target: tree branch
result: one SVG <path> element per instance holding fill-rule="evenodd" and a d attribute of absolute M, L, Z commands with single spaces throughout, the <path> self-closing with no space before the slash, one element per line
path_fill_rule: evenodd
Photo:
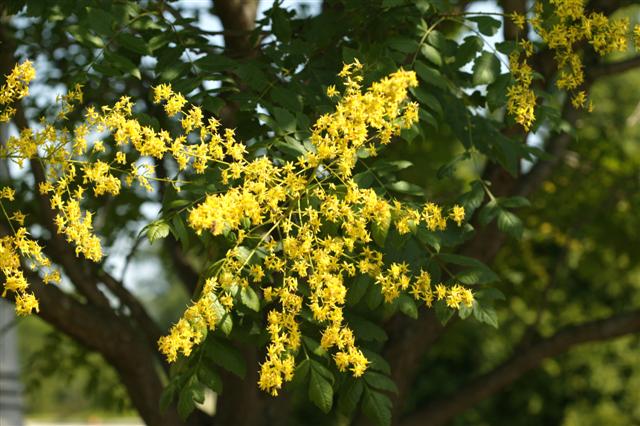
<path fill-rule="evenodd" d="M 227 54 L 232 57 L 244 58 L 255 55 L 255 44 L 252 40 L 251 32 L 255 27 L 255 22 L 258 4 L 258 0 L 217 0 L 213 2 L 213 11 L 220 19 L 224 28 L 224 37 Z"/>
<path fill-rule="evenodd" d="M 505 17 L 503 31 L 505 40 L 515 40 L 519 37 L 527 37 L 529 29 L 528 23 L 526 23 L 524 29 L 520 30 L 513 22 L 510 18 Z M 515 12 L 526 17 L 527 11 L 527 0 L 501 0 L 500 4 L 506 16 L 507 15 Z"/>
<path fill-rule="evenodd" d="M 125 306 L 129 309 L 131 316 L 145 335 L 149 344 L 151 349 L 155 349 L 158 341 L 162 334 L 161 330 L 155 322 L 150 316 L 140 301 L 130 292 L 126 288 L 123 283 L 119 281 L 103 269 L 97 269 L 96 274 L 100 280 L 121 302 Z"/>
<path fill-rule="evenodd" d="M 224 37 L 225 45 L 225 54 L 231 58 L 240 59 L 254 58 L 259 54 L 257 36 L 254 32 L 258 0 L 214 0 L 211 11 L 220 18 L 225 32 L 227 32 Z M 229 99 L 226 93 L 221 96 L 225 103 L 224 107 L 219 112 L 219 117 L 224 127 L 233 128 L 237 126 L 237 117 L 240 107 L 238 103 Z M 246 84 L 239 80 L 238 75 L 230 74 L 240 90 L 246 89 Z"/>
<path fill-rule="evenodd" d="M 611 339 L 632 333 L 640 333 L 640 309 L 632 312 L 561 329 L 550 337 L 540 340 L 521 350 L 492 371 L 481 376 L 462 386 L 460 390 L 450 396 L 432 402 L 424 408 L 413 414 L 402 423 L 403 426 L 437 426 L 444 425 L 456 415 L 472 407 L 479 402 L 491 396 L 512 383 L 528 371 L 536 367 L 546 358 L 557 356 L 580 344 Z"/>
<path fill-rule="evenodd" d="M 602 63 L 591 68 L 588 73 L 587 78 L 591 80 L 595 80 L 599 78 L 619 74 L 640 67 L 640 56 L 635 56 L 624 60 L 613 62 L 608 62 Z"/>

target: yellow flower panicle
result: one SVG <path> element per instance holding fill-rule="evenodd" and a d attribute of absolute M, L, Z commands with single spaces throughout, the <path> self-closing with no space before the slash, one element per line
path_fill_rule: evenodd
<path fill-rule="evenodd" d="M 15 113 L 15 109 L 12 104 L 29 95 L 29 84 L 35 77 L 35 70 L 30 61 L 25 61 L 21 64 L 16 64 L 10 74 L 6 76 L 6 82 L 0 88 L 0 123 L 9 121 Z"/>
<path fill-rule="evenodd" d="M 382 253 L 371 248 L 372 227 L 393 223 L 401 234 L 409 233 L 421 224 L 430 230 L 444 230 L 449 218 L 460 225 L 464 219 L 464 208 L 455 205 L 448 216 L 435 204 L 427 203 L 421 211 L 387 199 L 372 189 L 360 188 L 351 177 L 361 152 L 374 153 L 402 130 L 417 121 L 417 105 L 407 101 L 408 89 L 418 84 L 414 73 L 400 70 L 366 88 L 362 88 L 361 64 L 355 62 L 344 67 L 340 74 L 344 82 L 344 90 L 340 93 L 333 85 L 326 91 L 330 97 L 340 96 L 334 112 L 320 117 L 312 128 L 310 140 L 313 147 L 294 162 L 277 163 L 266 157 L 249 158 L 231 131 L 211 140 L 207 152 L 219 162 L 224 183 L 230 186 L 224 192 L 209 195 L 189 212 L 188 223 L 197 233 L 237 236 L 237 245 L 227 253 L 214 279 L 216 284 L 205 288 L 200 297 L 159 343 L 161 350 L 171 362 L 179 354 L 188 355 L 203 338 L 200 327 L 204 322 L 190 313 L 205 300 L 212 300 L 227 312 L 234 308 L 234 299 L 249 286 L 262 290 L 264 303 L 272 305 L 267 317 L 267 329 L 270 339 L 265 360 L 260 367 L 259 387 L 275 396 L 293 376 L 296 355 L 301 346 L 300 313 L 306 305 L 319 329 L 321 347 L 330 352 L 338 369 L 359 376 L 365 372 L 369 362 L 357 345 L 356 337 L 344 317 L 343 310 L 350 284 L 357 274 L 371 276 L 380 288 L 385 300 L 390 302 L 417 286 L 423 290 L 411 293 L 430 307 L 433 295 L 426 304 L 430 290 L 424 286 L 424 272 L 416 279 L 406 264 L 392 264 L 386 269 Z M 455 309 L 474 300 L 471 292 L 458 285 L 446 290 L 447 304 Z M 168 85 L 156 87 L 155 98 L 167 107 L 175 95 Z M 182 121 L 185 132 L 197 127 L 202 120 L 199 114 L 188 113 Z M 324 226 L 328 223 L 334 224 L 336 232 L 327 232 Z M 274 275 L 283 277 L 274 283 L 268 278 Z M 180 107 L 191 111 L 186 103 Z M 301 283 L 309 292 L 303 293 Z"/>
<path fill-rule="evenodd" d="M 12 234 L 0 238 L 0 270 L 2 277 L 2 297 L 13 296 L 16 314 L 20 316 L 28 315 L 34 311 L 39 312 L 39 305 L 37 299 L 29 290 L 29 285 L 25 276 L 24 266 L 34 271 L 41 271 L 45 274 L 42 279 L 45 283 L 60 283 L 60 275 L 58 271 L 52 269 L 50 260 L 43 254 L 42 249 L 38 242 L 30 238 L 27 229 L 22 226 L 25 215 L 16 210 L 10 218 L 4 200 L 13 202 L 15 193 L 13 189 L 8 187 L 3 187 L 0 191 L 0 206 Z"/>
<path fill-rule="evenodd" d="M 586 15 L 584 0 L 551 0 L 552 12 L 555 18 L 553 26 L 546 25 L 552 20 L 542 18 L 544 12 L 542 3 L 537 3 L 534 14 L 530 21 L 531 25 L 554 53 L 554 58 L 558 65 L 558 75 L 556 86 L 571 93 L 571 102 L 575 108 L 593 108 L 585 92 L 579 89 L 585 79 L 582 60 L 578 51 L 581 43 L 586 42 L 601 56 L 614 52 L 625 51 L 627 47 L 629 26 L 629 19 L 610 19 L 601 13 L 593 12 Z M 525 40 L 510 56 L 510 68 L 515 82 L 508 90 L 507 112 L 526 130 L 530 129 L 535 119 L 536 96 L 531 88 L 533 76 L 533 71 L 526 61 L 533 54 L 533 45 Z M 527 19 L 522 15 L 511 13 L 510 18 L 519 28 L 524 28 Z"/>
<path fill-rule="evenodd" d="M 136 183 L 152 192 L 155 169 L 143 158 L 173 158 L 179 170 L 202 173 L 214 165 L 220 172 L 225 191 L 210 194 L 188 212 L 188 224 L 197 234 L 234 235 L 235 246 L 226 253 L 215 273 L 207 279 L 200 294 L 166 336 L 158 340 L 159 347 L 170 362 L 187 355 L 236 308 L 236 300 L 245 292 L 262 293 L 262 303 L 268 304 L 267 329 L 270 340 L 264 362 L 260 365 L 259 387 L 274 395 L 292 378 L 301 344 L 301 311 L 308 307 L 320 337 L 320 345 L 332 355 L 337 368 L 359 377 L 366 371 L 368 363 L 343 313 L 349 286 L 357 275 L 369 275 L 382 292 L 385 301 L 391 302 L 405 292 L 430 307 L 436 298 L 454 309 L 473 301 L 472 293 L 457 284 L 444 288 L 444 293 L 432 292 L 425 272 L 417 271 L 417 278 L 406 264 L 385 264 L 382 253 L 372 248 L 372 229 L 394 225 L 400 234 L 414 233 L 419 225 L 433 231 L 446 229 L 449 219 L 461 226 L 465 210 L 456 205 L 448 213 L 432 202 L 418 209 L 388 198 L 369 188 L 362 188 L 351 178 L 362 153 L 375 156 L 379 149 L 418 120 L 418 104 L 408 101 L 408 90 L 418 84 L 414 72 L 400 70 L 363 89 L 362 65 L 357 61 L 342 68 L 343 91 L 330 86 L 326 94 L 339 99 L 334 112 L 319 117 L 311 130 L 310 148 L 293 162 L 276 161 L 266 156 L 251 157 L 232 129 L 220 130 L 219 120 L 205 117 L 200 107 L 190 104 L 167 83 L 154 87 L 154 102 L 163 104 L 166 114 L 178 120 L 183 131 L 178 136 L 143 125 L 132 116 L 133 104 L 126 95 L 112 106 L 86 107 L 84 122 L 72 129 L 59 129 L 45 122 L 42 131 L 25 129 L 4 146 L 0 154 L 21 165 L 37 157 L 45 166 L 46 181 L 39 183 L 38 192 L 49 199 L 59 233 L 75 246 L 77 254 L 98 262 L 103 256 L 99 238 L 93 233 L 93 214 L 81 207 L 87 196 L 117 196 L 124 186 Z M 25 250 L 26 230 L 22 226 L 19 234 L 2 240 L 2 248 L 7 254 L 5 292 L 14 292 L 19 314 L 37 310 L 37 300 L 27 291 L 18 256 L 30 256 L 42 265 L 49 265 L 36 244 Z M 83 101 L 80 85 L 60 98 L 62 118 Z M 112 136 L 113 143 L 92 139 L 94 134 Z M 166 180 L 178 189 L 178 180 Z M 16 213 L 13 220 L 25 219 Z"/>
<path fill-rule="evenodd" d="M 195 106 L 182 114 L 186 101 L 182 95 L 173 93 L 170 86 L 162 85 L 155 89 L 156 100 L 167 100 L 166 112 L 170 115 L 183 114 L 181 122 L 186 134 L 173 139 L 166 130 L 157 131 L 150 127 L 141 125 L 132 115 L 133 104 L 129 97 L 124 96 L 112 106 L 104 106 L 99 109 L 89 106 L 84 114 L 85 121 L 71 130 L 65 128 L 59 129 L 51 123 L 43 122 L 43 130 L 23 129 L 17 137 L 10 137 L 5 146 L 0 147 L 0 157 L 7 158 L 22 167 L 35 159 L 44 166 L 46 180 L 39 183 L 38 190 L 41 195 L 47 197 L 54 212 L 57 231 L 75 246 L 76 255 L 98 262 L 104 257 L 100 240 L 93 230 L 93 212 L 83 210 L 82 203 L 91 192 L 93 196 L 118 195 L 123 185 L 131 185 L 135 182 L 148 191 L 153 191 L 153 183 L 157 179 L 152 165 L 138 160 L 148 157 L 160 159 L 170 155 L 182 171 L 190 167 L 197 173 L 203 173 L 209 165 L 228 154 L 235 158 L 244 155 L 244 145 L 235 142 L 232 131 L 223 136 L 218 133 L 219 121 L 212 119 L 205 123 L 201 109 Z M 29 60 L 15 67 L 0 90 L 0 121 L 8 121 L 15 111 L 10 104 L 28 95 L 28 83 L 35 78 L 35 71 Z M 7 283 L 4 293 L 14 292 L 18 311 L 22 314 L 37 310 L 37 300 L 25 292 L 26 282 L 17 262 L 16 267 L 4 270 Z M 20 259 L 10 253 L 21 253 L 24 259 L 34 259 L 32 263 L 48 267 L 48 262 L 34 246 L 26 251 L 15 251 L 12 244 L 24 244 L 24 236 L 19 237 L 4 237 L 3 247 L 11 259 Z M 61 107 L 56 119 L 62 120 L 83 102 L 82 86 L 76 85 L 57 99 Z M 115 144 L 108 144 L 109 152 L 103 140 L 91 140 L 92 136 L 106 133 L 114 138 Z M 200 138 L 196 143 L 187 143 L 187 134 L 197 130 Z M 11 217 L 21 225 L 25 217 L 19 211 Z M 13 199 L 13 191 L 6 187 L 2 193 L 5 199 Z M 178 188 L 178 180 L 165 180 Z M 109 160 L 108 154 L 115 156 L 115 160 Z M 45 278 L 52 280 L 49 273 Z M 19 228 L 26 234 L 26 228 Z"/>

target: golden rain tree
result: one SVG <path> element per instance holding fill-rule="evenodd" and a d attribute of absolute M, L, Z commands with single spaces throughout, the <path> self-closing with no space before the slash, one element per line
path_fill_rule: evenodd
<path fill-rule="evenodd" d="M 3 215 L 0 266 L 3 275 L 2 296 L 13 301 L 17 315 L 35 314 L 103 357 L 117 372 L 141 418 L 149 425 L 210 424 L 307 424 L 306 416 L 317 409 L 324 413 L 314 424 L 443 424 L 548 358 L 583 342 L 614 337 L 640 330 L 638 311 L 576 326 L 576 335 L 563 330 L 532 345 L 522 367 L 495 379 L 485 389 L 464 386 L 441 404 L 406 404 L 425 354 L 455 318 L 498 326 L 495 304 L 504 299 L 497 274 L 488 267 L 508 236 L 520 239 L 525 226 L 512 209 L 529 205 L 527 198 L 541 186 L 572 141 L 572 128 L 595 108 L 589 89 L 598 79 L 640 66 L 633 52 L 640 31 L 624 15 L 612 16 L 626 2 L 570 1 L 502 1 L 497 5 L 460 1 L 325 1 L 319 9 L 288 10 L 279 1 L 259 12 L 258 1 L 219 0 L 197 8 L 171 2 L 27 2 L 5 6 L 0 40 L 3 77 L 0 93 L 0 121 L 11 129 L 0 150 L 6 168 L 0 198 Z M 188 295 L 169 325 L 159 324 L 153 307 L 107 265 L 121 255 L 115 241 L 128 240 L 127 263 L 142 246 L 159 259 L 171 285 L 180 286 Z M 411 182 L 408 151 L 429 145 L 428 172 Z M 197 407 L 210 389 L 219 395 L 214 415 Z M 157 216 L 148 219 L 143 206 L 156 206 Z M 543 141 L 531 144 L 531 132 Z"/>

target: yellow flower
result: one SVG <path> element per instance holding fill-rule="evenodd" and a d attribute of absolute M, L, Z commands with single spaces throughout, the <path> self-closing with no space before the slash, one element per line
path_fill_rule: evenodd
<path fill-rule="evenodd" d="M 460 227 L 465 218 L 465 211 L 463 207 L 458 205 L 454 205 L 450 214 L 450 216 L 455 223 Z"/>

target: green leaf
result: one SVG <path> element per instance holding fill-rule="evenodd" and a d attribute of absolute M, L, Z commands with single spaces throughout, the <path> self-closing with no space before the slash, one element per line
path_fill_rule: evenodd
<path fill-rule="evenodd" d="M 285 142 L 277 140 L 272 144 L 279 150 L 283 153 L 295 159 L 307 153 L 305 147 L 298 141 L 292 137 L 288 136 L 284 136 Z"/>
<path fill-rule="evenodd" d="M 152 243 L 157 240 L 165 238 L 169 235 L 170 229 L 169 225 L 165 221 L 161 219 L 153 222 L 149 224 L 146 228 L 146 235 L 150 243 Z"/>
<path fill-rule="evenodd" d="M 335 383 L 335 379 L 333 375 L 330 370 L 326 368 L 323 364 L 317 361 L 312 359 L 310 365 L 311 369 L 322 376 L 326 380 L 332 385 Z"/>
<path fill-rule="evenodd" d="M 474 297 L 478 302 L 487 303 L 492 302 L 495 300 L 506 300 L 505 295 L 499 290 L 492 287 L 482 289 L 475 293 Z"/>
<path fill-rule="evenodd" d="M 438 179 L 448 178 L 452 178 L 459 164 L 464 161 L 470 158 L 470 155 L 468 151 L 465 151 L 461 154 L 456 156 L 450 161 L 446 164 L 442 165 L 438 170 L 436 175 Z"/>
<path fill-rule="evenodd" d="M 481 38 L 477 36 L 473 35 L 465 38 L 463 42 L 458 47 L 455 54 L 455 58 L 454 67 L 459 68 L 465 65 L 477 56 L 478 52 L 481 51 L 484 44 Z"/>
<path fill-rule="evenodd" d="M 434 310 L 437 318 L 444 327 L 447 323 L 455 313 L 451 308 L 447 307 L 444 301 L 437 301 L 434 306 Z"/>
<path fill-rule="evenodd" d="M 138 36 L 132 34 L 126 33 L 120 33 L 117 37 L 117 41 L 124 47 L 128 49 L 133 52 L 137 53 L 141 55 L 145 55 L 149 53 L 149 49 L 146 44 L 145 40 Z"/>
<path fill-rule="evenodd" d="M 246 62 L 238 65 L 235 69 L 235 71 L 241 80 L 247 84 L 252 89 L 260 92 L 266 89 L 269 84 L 269 79 L 263 70 L 254 62 Z"/>
<path fill-rule="evenodd" d="M 368 308 L 373 311 L 383 302 L 383 297 L 380 288 L 380 286 L 376 285 L 371 285 L 368 289 L 366 297 L 366 303 Z"/>
<path fill-rule="evenodd" d="M 420 61 L 416 61 L 414 68 L 419 77 L 426 83 L 443 89 L 447 89 L 447 80 L 443 77 L 439 71 L 433 68 L 426 65 Z"/>
<path fill-rule="evenodd" d="M 499 42 L 495 44 L 496 50 L 508 56 L 509 55 L 518 47 L 518 43 L 516 41 L 512 40 L 509 40 L 505 41 Z"/>
<path fill-rule="evenodd" d="M 260 308 L 260 301 L 255 291 L 250 287 L 243 287 L 240 291 L 240 295 L 242 304 L 255 312 L 259 312 Z"/>
<path fill-rule="evenodd" d="M 351 313 L 345 313 L 345 318 L 350 326 L 353 330 L 355 335 L 357 335 L 362 341 L 375 341 L 382 342 L 386 341 L 388 337 L 384 329 L 373 322 L 365 318 L 350 312 Z"/>
<path fill-rule="evenodd" d="M 403 293 L 398 299 L 399 309 L 404 314 L 413 319 L 418 319 L 418 309 L 414 300 L 410 297 Z"/>
<path fill-rule="evenodd" d="M 383 8 L 390 8 L 400 6 L 404 4 L 406 0 L 383 0 L 382 5 Z"/>
<path fill-rule="evenodd" d="M 503 198 L 498 199 L 498 203 L 501 207 L 506 208 L 514 208 L 527 207 L 532 206 L 530 202 L 527 198 L 520 196 L 513 196 L 515 197 Z"/>
<path fill-rule="evenodd" d="M 439 237 L 434 232 L 430 231 L 422 224 L 418 226 L 417 225 L 415 234 L 419 241 L 430 246 L 437 252 L 439 252 L 441 248 L 441 241 Z"/>
<path fill-rule="evenodd" d="M 310 399 L 319 409 L 325 413 L 329 413 L 333 404 L 333 389 L 330 383 L 320 374 L 313 369 L 312 368 L 310 378 L 308 394 Z"/>
<path fill-rule="evenodd" d="M 287 42 L 291 39 L 292 32 L 290 23 L 291 21 L 285 10 L 279 7 L 274 7 L 271 11 L 272 25 L 272 29 L 275 36 L 280 40 Z"/>
<path fill-rule="evenodd" d="M 497 200 L 493 199 L 487 203 L 480 211 L 478 219 L 481 225 L 485 226 L 491 222 L 498 214 L 500 210 Z"/>
<path fill-rule="evenodd" d="M 220 73 L 231 69 L 236 65 L 235 61 L 227 57 L 222 55 L 209 54 L 197 60 L 194 63 L 198 68 L 204 71 L 212 73 Z"/>
<path fill-rule="evenodd" d="M 246 376 L 246 364 L 241 352 L 236 348 L 218 339 L 209 339 L 206 343 L 205 356 L 212 361 L 221 367 L 242 379 Z"/>
<path fill-rule="evenodd" d="M 306 387 L 307 378 L 310 371 L 310 367 L 311 363 L 309 359 L 305 359 L 298 364 L 295 370 L 293 379 L 292 380 L 292 386 L 297 388 Z"/>
<path fill-rule="evenodd" d="M 391 220 L 390 214 L 384 218 L 383 217 L 379 224 L 375 219 L 372 223 L 372 237 L 374 241 L 379 247 L 384 248 L 388 233 L 390 228 Z"/>
<path fill-rule="evenodd" d="M 159 403 L 159 407 L 161 412 L 166 411 L 171 404 L 176 395 L 177 390 L 177 386 L 172 382 L 164 389 L 161 395 Z"/>
<path fill-rule="evenodd" d="M 499 281 L 499 277 L 492 271 L 486 267 L 481 268 L 474 268 L 466 270 L 456 275 L 456 280 L 460 281 L 463 284 L 471 285 L 476 284 L 484 284 Z"/>
<path fill-rule="evenodd" d="M 523 225 L 520 219 L 514 214 L 506 210 L 501 209 L 498 214 L 497 220 L 498 228 L 502 231 L 507 233 L 513 237 L 519 240 L 522 236 L 523 230 Z"/>
<path fill-rule="evenodd" d="M 435 113 L 439 117 L 443 117 L 443 109 L 438 99 L 432 94 L 423 88 L 417 87 L 411 90 L 416 98 L 417 98 L 419 102 L 423 104 Z"/>
<path fill-rule="evenodd" d="M 139 70 L 136 64 L 126 57 L 119 54 L 113 52 L 105 51 L 104 54 L 104 59 L 108 64 L 113 66 L 117 69 L 121 71 L 125 75 L 131 75 L 141 80 L 141 75 Z"/>
<path fill-rule="evenodd" d="M 418 43 L 414 39 L 408 38 L 395 37 L 387 40 L 387 45 L 391 48 L 400 52 L 408 54 L 415 53 L 418 49 Z"/>
<path fill-rule="evenodd" d="M 291 133 L 295 132 L 296 128 L 296 119 L 294 115 L 286 109 L 275 107 L 272 112 L 273 112 L 274 118 L 277 125 L 277 129 L 282 133 Z"/>
<path fill-rule="evenodd" d="M 489 52 L 483 52 L 475 61 L 473 71 L 472 81 L 474 85 L 490 84 L 494 82 L 500 73 L 500 63 L 497 57 L 493 54 Z"/>
<path fill-rule="evenodd" d="M 364 375 L 364 379 L 367 384 L 371 387 L 383 391 L 392 392 L 398 394 L 398 389 L 396 385 L 391 378 L 386 375 L 370 371 L 367 371 Z"/>
<path fill-rule="evenodd" d="M 378 371 L 388 375 L 392 374 L 391 373 L 391 368 L 389 364 L 382 356 L 375 352 L 364 348 L 362 350 L 364 355 L 370 362 L 369 369 L 374 371 Z"/>
<path fill-rule="evenodd" d="M 193 399 L 193 394 L 191 386 L 187 385 L 181 391 L 178 399 L 177 410 L 179 415 L 182 420 L 186 420 L 187 418 L 195 408 L 195 403 Z"/>
<path fill-rule="evenodd" d="M 425 43 L 421 46 L 420 50 L 427 60 L 428 60 L 438 67 L 442 66 L 443 63 L 441 55 L 437 49 L 430 45 Z"/>
<path fill-rule="evenodd" d="M 293 91 L 283 87 L 279 86 L 275 86 L 270 90 L 271 99 L 276 103 L 284 107 L 288 110 L 292 112 L 297 112 L 302 110 L 302 102 L 299 94 Z"/>
<path fill-rule="evenodd" d="M 148 44 L 148 49 L 149 49 L 151 53 L 163 47 L 169 43 L 170 42 L 170 38 L 164 33 L 163 33 L 149 39 Z"/>
<path fill-rule="evenodd" d="M 457 280 L 464 284 L 482 284 L 492 282 L 499 281 L 499 277 L 486 265 L 480 261 L 473 258 L 455 254 L 438 254 L 439 258 L 447 263 L 451 263 L 457 265 L 471 267 L 455 275 Z"/>
<path fill-rule="evenodd" d="M 223 306 L 215 296 L 213 296 L 214 298 L 212 305 L 217 318 L 218 318 L 218 326 L 223 333 L 228 336 L 231 332 L 233 327 L 233 323 L 232 319 L 231 314 L 227 312 Z"/>
<path fill-rule="evenodd" d="M 439 258 L 447 263 L 463 266 L 467 266 L 483 268 L 488 268 L 485 264 L 478 260 L 470 257 L 456 254 L 442 253 L 438 255 Z"/>
<path fill-rule="evenodd" d="M 391 407 L 392 405 L 390 399 L 384 394 L 379 392 L 366 389 L 364 395 L 362 406 L 362 410 L 366 416 L 370 418 L 376 426 L 389 426 L 391 423 Z"/>
<path fill-rule="evenodd" d="M 485 191 L 483 186 L 481 182 L 476 181 L 471 184 L 471 191 L 467 192 L 460 197 L 459 202 L 465 210 L 465 215 L 467 219 L 471 217 L 475 210 L 479 208 L 484 200 L 485 196 Z"/>
<path fill-rule="evenodd" d="M 69 25 L 66 29 L 68 33 L 72 36 L 74 40 L 78 42 L 91 48 L 97 47 L 98 48 L 103 48 L 105 44 L 104 40 L 100 37 L 94 34 L 89 32 L 85 26 L 77 25 Z"/>
<path fill-rule="evenodd" d="M 507 87 L 511 84 L 512 78 L 511 73 L 505 73 L 497 77 L 494 82 L 490 84 L 487 88 L 487 105 L 489 109 L 493 111 L 504 106 L 507 101 Z"/>
<path fill-rule="evenodd" d="M 200 382 L 212 390 L 217 393 L 222 393 L 223 385 L 222 379 L 218 373 L 211 367 L 205 363 L 201 363 L 198 368 L 198 378 Z M 197 402 L 202 403 L 204 399 L 204 394 L 201 400 L 194 398 Z"/>
<path fill-rule="evenodd" d="M 429 112 L 424 108 L 419 108 L 419 120 L 428 124 L 436 130 L 434 131 L 438 131 L 440 124 L 438 120 Z"/>
<path fill-rule="evenodd" d="M 473 312 L 473 307 L 470 307 L 465 304 L 461 304 L 458 310 L 458 314 L 461 319 L 465 319 L 469 317 Z"/>
<path fill-rule="evenodd" d="M 361 398 L 364 386 L 361 380 L 348 379 L 343 387 L 340 391 L 338 397 L 338 410 L 344 414 L 350 415 L 356 408 Z"/>
<path fill-rule="evenodd" d="M 379 174 L 383 174 L 387 173 L 400 171 L 413 166 L 412 162 L 405 160 L 390 161 L 388 160 L 377 160 L 370 168 L 374 170 Z"/>
<path fill-rule="evenodd" d="M 203 99 L 202 105 L 204 109 L 213 114 L 219 114 L 220 109 L 226 104 L 222 99 L 208 96 Z"/>
<path fill-rule="evenodd" d="M 494 308 L 495 307 L 482 305 L 475 301 L 474 300 L 473 313 L 475 318 L 479 321 L 483 323 L 489 324 L 495 328 L 499 327 L 497 314 Z"/>
<path fill-rule="evenodd" d="M 171 221 L 171 231 L 175 238 L 179 240 L 183 250 L 186 250 L 190 247 L 190 243 L 188 231 L 180 215 L 175 215 Z"/>
<path fill-rule="evenodd" d="M 108 36 L 112 34 L 113 30 L 112 26 L 114 22 L 116 22 L 115 18 L 111 14 L 106 11 L 102 9 L 94 8 L 90 8 L 88 12 L 87 19 L 86 23 L 88 27 L 92 29 L 97 33 L 101 35 Z"/>
<path fill-rule="evenodd" d="M 302 336 L 303 343 L 309 352 L 320 357 L 327 356 L 327 350 L 321 346 L 319 342 L 307 336 Z"/>
<path fill-rule="evenodd" d="M 497 158 L 500 163 L 511 175 L 515 177 L 518 171 L 519 161 L 524 151 L 522 145 L 509 138 L 505 137 L 499 133 L 495 134 L 494 144 L 499 148 L 499 154 Z"/>
<path fill-rule="evenodd" d="M 501 26 L 502 25 L 500 21 L 488 16 L 478 16 L 474 17 L 467 18 L 471 21 L 477 23 L 479 32 L 484 35 L 491 36 L 495 35 Z"/>
<path fill-rule="evenodd" d="M 349 306 L 352 306 L 358 303 L 366 293 L 368 288 L 373 284 L 373 278 L 365 274 L 361 274 L 356 277 L 350 285 L 348 285 L 347 292 L 346 301 Z"/>
<path fill-rule="evenodd" d="M 409 182 L 403 181 L 398 181 L 396 182 L 390 183 L 386 185 L 385 184 L 386 188 L 392 191 L 404 194 L 416 196 L 424 196 L 424 192 L 422 188 L 415 184 Z"/>

